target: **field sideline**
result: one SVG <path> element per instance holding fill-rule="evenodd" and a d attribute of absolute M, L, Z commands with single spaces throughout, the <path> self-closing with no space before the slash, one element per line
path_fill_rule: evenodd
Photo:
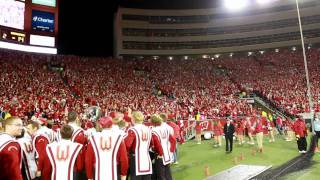
<path fill-rule="evenodd" d="M 244 160 L 239 160 L 239 164 L 260 165 L 271 165 L 274 167 L 278 166 L 295 157 L 299 155 L 297 148 L 296 141 L 287 142 L 283 139 L 277 138 L 275 143 L 268 143 L 268 138 L 264 138 L 264 153 L 262 154 L 258 153 L 254 156 L 252 152 L 256 145 L 252 145 L 246 144 L 241 146 L 237 144 L 234 144 L 233 152 L 230 154 L 225 154 L 225 143 L 219 148 L 214 148 L 212 144 L 214 140 L 210 140 L 202 141 L 202 145 L 198 145 L 195 141 L 190 141 L 184 144 L 179 146 L 179 164 L 171 166 L 172 172 L 175 180 L 200 180 L 205 178 L 205 167 L 208 166 L 210 175 L 216 174 L 235 165 L 235 159 L 237 156 L 238 160 L 242 153 L 244 154 Z"/>

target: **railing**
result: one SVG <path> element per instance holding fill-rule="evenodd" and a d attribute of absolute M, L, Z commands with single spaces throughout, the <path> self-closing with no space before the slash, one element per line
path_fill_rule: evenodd
<path fill-rule="evenodd" d="M 273 102 L 271 101 L 261 93 L 258 91 L 253 91 L 253 92 L 256 96 L 260 98 L 268 105 L 274 110 L 272 111 L 277 111 L 278 113 L 279 114 L 285 117 L 289 117 L 290 119 L 294 119 L 294 116 L 291 114 L 290 114 L 283 109 L 279 107 Z"/>

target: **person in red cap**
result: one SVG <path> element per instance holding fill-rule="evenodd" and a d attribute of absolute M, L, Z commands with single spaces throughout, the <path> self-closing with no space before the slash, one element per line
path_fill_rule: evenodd
<path fill-rule="evenodd" d="M 306 153 L 307 151 L 307 143 L 306 139 L 307 135 L 307 128 L 304 120 L 300 117 L 295 119 L 297 120 L 294 123 L 294 131 L 296 136 L 297 142 L 299 153 Z"/>
<path fill-rule="evenodd" d="M 82 146 L 81 144 L 70 141 L 74 130 L 70 125 L 63 125 L 60 131 L 61 137 L 61 141 L 52 143 L 46 146 L 46 155 L 44 159 L 45 169 L 42 175 L 42 179 L 49 179 L 56 180 L 54 179 L 65 180 L 71 180 L 78 178 L 73 176 L 76 175 L 74 172 L 78 172 L 83 169 L 83 165 L 82 158 L 80 153 Z"/>
<path fill-rule="evenodd" d="M 4 132 L 0 134 L 0 170 L 1 168 L 0 179 L 3 180 L 22 180 L 21 167 L 21 159 L 22 161 L 21 152 L 21 148 L 19 144 L 15 139 L 15 136 L 19 136 L 22 132 L 23 124 L 21 119 L 17 117 L 11 117 L 6 119 L 2 122 L 3 124 Z"/>
<path fill-rule="evenodd" d="M 47 127 L 46 126 L 46 120 L 43 118 L 38 119 L 38 121 L 40 125 L 40 128 L 35 132 L 32 138 L 33 148 L 34 148 L 36 152 L 37 168 L 37 177 L 39 177 L 44 173 L 45 167 L 44 162 L 44 158 L 46 153 L 45 150 L 46 146 L 50 143 L 50 139 L 49 135 L 50 135 Z"/>
<path fill-rule="evenodd" d="M 132 117 L 134 125 L 134 126 L 129 129 L 128 131 L 128 135 L 125 140 L 126 146 L 128 151 L 130 155 L 130 176 L 132 180 L 149 180 L 151 179 L 152 169 L 152 164 L 149 152 L 149 150 L 152 145 L 151 131 L 149 127 L 145 126 L 143 123 L 144 119 L 144 115 L 140 112 L 133 112 Z"/>
<path fill-rule="evenodd" d="M 151 117 L 151 121 L 154 127 L 152 129 L 152 140 L 154 145 L 153 149 L 156 154 L 156 157 L 154 167 L 154 171 L 155 169 L 154 175 L 157 180 L 171 180 L 172 178 L 171 170 L 170 169 L 170 165 L 173 161 L 173 157 L 171 155 L 175 150 L 175 144 L 176 142 L 174 137 L 173 137 L 165 126 L 163 126 L 163 121 L 161 117 L 157 114 L 153 114 Z"/>
<path fill-rule="evenodd" d="M 123 137 L 120 131 L 114 131 L 111 129 L 113 123 L 111 117 L 101 117 L 98 122 L 102 129 L 102 132 L 98 132 L 91 136 L 88 144 L 85 158 L 86 162 L 85 166 L 88 180 L 94 179 L 99 180 L 119 179 L 118 176 L 119 172 L 118 171 L 117 164 L 121 165 L 120 166 L 120 179 L 125 180 L 126 178 L 128 167 L 128 160 L 126 147 L 124 142 Z"/>

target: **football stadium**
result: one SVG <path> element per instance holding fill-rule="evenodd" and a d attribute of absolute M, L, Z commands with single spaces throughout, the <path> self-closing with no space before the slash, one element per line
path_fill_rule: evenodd
<path fill-rule="evenodd" d="M 0 60 L 2 67 L 0 74 L 1 89 L 0 110 L 0 180 L 172 180 L 320 180 L 320 157 L 318 143 L 320 130 L 320 0 L 314 0 L 136 0 L 120 0 L 109 2 L 79 2 L 56 0 L 0 0 Z"/>

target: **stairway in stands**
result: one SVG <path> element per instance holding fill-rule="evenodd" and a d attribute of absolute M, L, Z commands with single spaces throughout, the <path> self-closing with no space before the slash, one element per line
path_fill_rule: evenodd
<path fill-rule="evenodd" d="M 258 103 L 258 106 L 260 106 L 264 108 L 268 111 L 272 113 L 272 114 L 276 114 L 282 117 L 293 119 L 293 116 L 285 111 L 285 110 L 278 107 L 271 101 L 266 98 L 268 97 L 266 97 L 259 92 L 257 91 L 255 91 L 253 92 L 255 103 Z"/>

